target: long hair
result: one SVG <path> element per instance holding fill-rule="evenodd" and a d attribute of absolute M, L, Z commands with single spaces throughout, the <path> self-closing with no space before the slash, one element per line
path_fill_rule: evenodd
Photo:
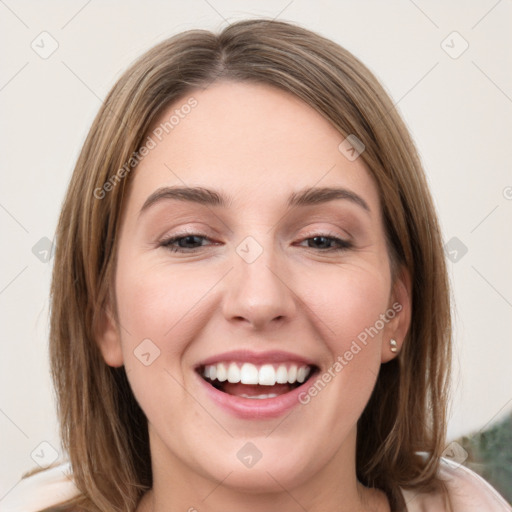
<path fill-rule="evenodd" d="M 72 501 L 74 511 L 133 511 L 145 491 L 152 486 L 152 478 L 147 421 L 130 388 L 123 367 L 113 369 L 104 362 L 96 342 L 97 325 L 107 305 L 115 307 L 114 282 L 118 234 L 124 202 L 134 172 L 125 164 L 137 156 L 151 125 L 167 106 L 185 98 L 196 88 L 206 88 L 217 80 L 263 83 L 288 92 L 314 108 L 345 137 L 354 133 L 366 146 L 361 155 L 378 187 L 392 267 L 404 266 L 410 274 L 412 285 L 412 322 L 398 357 L 382 366 L 372 395 L 358 423 L 356 459 L 357 478 L 365 485 L 384 490 L 394 511 L 405 507 L 399 487 L 427 492 L 442 486 L 436 475 L 445 440 L 447 399 L 451 353 L 450 297 L 441 235 L 433 203 L 415 146 L 394 104 L 372 73 L 348 51 L 320 35 L 293 24 L 262 19 L 235 22 L 217 34 L 204 30 L 190 30 L 167 39 L 144 54 L 117 81 L 94 120 L 75 167 L 63 205 L 58 225 L 51 297 L 50 355 L 52 375 L 56 392 L 63 447 L 69 455 L 74 480 L 82 494 Z M 427 453 L 425 458 L 417 457 L 419 451 Z M 105 183 L 113 184 L 105 194 Z"/>

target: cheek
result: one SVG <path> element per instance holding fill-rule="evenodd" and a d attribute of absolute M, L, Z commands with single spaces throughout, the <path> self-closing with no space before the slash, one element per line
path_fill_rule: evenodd
<path fill-rule="evenodd" d="M 163 346 L 164 340 L 171 351 L 179 351 L 179 344 L 182 337 L 176 334 L 183 333 L 192 328 L 194 315 L 203 296 L 212 285 L 212 275 L 205 275 L 200 271 L 185 272 L 177 266 L 171 269 L 161 264 L 151 265 L 145 263 L 135 264 L 129 267 L 121 265 L 118 270 L 116 292 L 118 299 L 118 307 L 120 318 L 124 320 L 125 334 L 131 334 L 123 339 L 132 343 L 142 338 L 151 338 L 154 342 Z"/>
<path fill-rule="evenodd" d="M 325 274 L 319 273 L 315 280 L 315 286 L 310 288 L 306 305 L 314 312 L 317 319 L 315 326 L 318 338 L 323 342 L 329 354 L 329 358 L 323 364 L 323 371 L 318 378 L 323 381 L 318 385 L 318 390 L 329 389 L 328 394 L 332 403 L 336 403 L 342 410 L 351 412 L 346 419 L 356 421 L 370 395 L 380 368 L 383 325 L 382 315 L 385 315 L 388 305 L 390 279 L 384 269 L 356 266 L 346 266 Z M 332 420 L 338 414 L 326 411 L 319 412 Z M 337 419 L 333 428 L 343 428 L 342 424 Z"/>
<path fill-rule="evenodd" d="M 171 268 L 161 263 L 155 264 L 135 258 L 128 265 L 123 260 L 119 263 L 116 279 L 116 291 L 119 317 L 121 322 L 121 342 L 126 371 L 135 394 L 141 404 L 149 404 L 153 399 L 153 394 L 148 394 L 152 388 L 162 390 L 162 386 L 169 386 L 172 396 L 179 401 L 182 393 L 180 386 L 183 381 L 183 356 L 189 344 L 199 336 L 208 316 L 213 314 L 213 306 L 208 300 L 208 291 L 213 288 L 219 277 L 213 272 L 199 269 L 186 272 L 177 265 Z"/>
<path fill-rule="evenodd" d="M 350 341 L 358 339 L 363 340 L 365 332 L 373 326 L 381 327 L 378 334 L 373 333 L 372 339 L 379 337 L 382 327 L 379 321 L 380 315 L 385 313 L 388 303 L 390 284 L 389 277 L 385 270 L 377 267 L 349 265 L 322 273 L 317 273 L 314 280 L 315 286 L 309 286 L 308 292 L 303 295 L 307 298 L 307 304 L 317 315 L 319 320 L 318 324 L 323 327 L 324 339 L 329 341 L 330 348 L 340 351 L 347 350 L 350 346 Z M 308 283 L 302 283 L 305 288 Z"/>
<path fill-rule="evenodd" d="M 116 278 L 116 291 L 119 319 L 121 323 L 121 342 L 125 368 L 133 390 L 139 402 L 144 405 L 152 402 L 153 398 L 150 389 L 162 389 L 162 384 L 172 386 L 176 384 L 171 375 L 181 382 L 182 378 L 179 371 L 180 357 L 190 335 L 192 312 L 200 292 L 197 288 L 197 281 L 187 281 L 178 272 L 164 272 L 156 268 L 151 268 L 136 258 L 128 265 L 121 261 L 118 267 Z"/>

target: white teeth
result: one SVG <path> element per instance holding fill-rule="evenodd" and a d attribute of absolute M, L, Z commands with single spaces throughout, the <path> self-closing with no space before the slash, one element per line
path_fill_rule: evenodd
<path fill-rule="evenodd" d="M 297 377 L 297 381 L 301 383 L 303 383 L 305 380 L 307 373 L 306 373 L 308 369 L 309 368 L 301 367 L 298 370 Z M 215 377 L 212 377 L 212 373 L 210 370 L 210 379 L 212 379 Z"/>
<path fill-rule="evenodd" d="M 217 373 L 216 378 L 219 382 L 223 382 L 227 380 L 227 371 L 225 365 L 222 363 L 220 363 L 216 365 L 217 369 Z"/>
<path fill-rule="evenodd" d="M 288 383 L 295 383 L 297 379 L 297 366 L 293 366 L 288 369 L 288 375 L 287 380 L 288 378 Z"/>
<path fill-rule="evenodd" d="M 265 364 L 260 368 L 259 373 L 259 385 L 267 385 L 271 386 L 276 384 L 275 370 L 271 364 Z"/>
<path fill-rule="evenodd" d="M 228 382 L 232 383 L 236 383 L 240 382 L 240 370 L 237 364 L 232 362 L 229 366 L 227 373 L 227 378 Z"/>
<path fill-rule="evenodd" d="M 250 363 L 244 363 L 241 368 L 240 373 L 240 380 L 242 384 L 258 384 L 258 370 L 256 366 Z"/>
<path fill-rule="evenodd" d="M 276 373 L 276 382 L 280 384 L 284 384 L 288 382 L 288 372 L 285 366 L 281 365 L 280 365 Z"/>
<path fill-rule="evenodd" d="M 258 385 L 272 386 L 276 384 L 295 383 L 303 383 L 310 373 L 311 369 L 309 366 L 305 365 L 300 366 L 296 364 L 287 365 L 283 364 L 278 365 L 268 364 L 264 364 L 260 366 L 249 363 L 242 364 L 233 362 L 229 363 L 224 362 L 205 366 L 202 373 L 205 378 L 222 382 L 227 381 L 231 383 L 240 383 L 250 385 Z M 251 396 L 250 398 L 257 398 Z"/>

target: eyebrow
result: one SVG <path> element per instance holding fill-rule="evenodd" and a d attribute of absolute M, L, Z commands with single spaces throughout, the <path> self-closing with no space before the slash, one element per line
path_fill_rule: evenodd
<path fill-rule="evenodd" d="M 171 187 L 161 187 L 154 192 L 147 198 L 140 211 L 139 216 L 145 211 L 158 202 L 165 200 L 175 200 L 191 202 L 207 206 L 217 207 L 221 207 L 225 208 L 232 204 L 233 199 L 218 191 L 202 187 L 190 187 L 175 186 Z M 347 200 L 357 205 L 369 213 L 371 213 L 370 207 L 364 199 L 352 191 L 348 189 L 340 187 L 315 187 L 311 188 L 306 188 L 291 194 L 287 200 L 288 207 L 296 207 L 316 205 L 325 203 L 336 200 Z"/>

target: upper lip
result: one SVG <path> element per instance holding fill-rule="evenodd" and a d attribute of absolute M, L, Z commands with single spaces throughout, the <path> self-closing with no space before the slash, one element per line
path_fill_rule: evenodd
<path fill-rule="evenodd" d="M 197 364 L 196 369 L 207 365 L 211 365 L 222 362 L 246 362 L 255 364 L 276 363 L 286 362 L 312 366 L 316 366 L 314 361 L 299 355 L 283 351 L 275 351 L 257 352 L 246 350 L 237 350 L 218 354 L 217 354 L 206 359 Z"/>

